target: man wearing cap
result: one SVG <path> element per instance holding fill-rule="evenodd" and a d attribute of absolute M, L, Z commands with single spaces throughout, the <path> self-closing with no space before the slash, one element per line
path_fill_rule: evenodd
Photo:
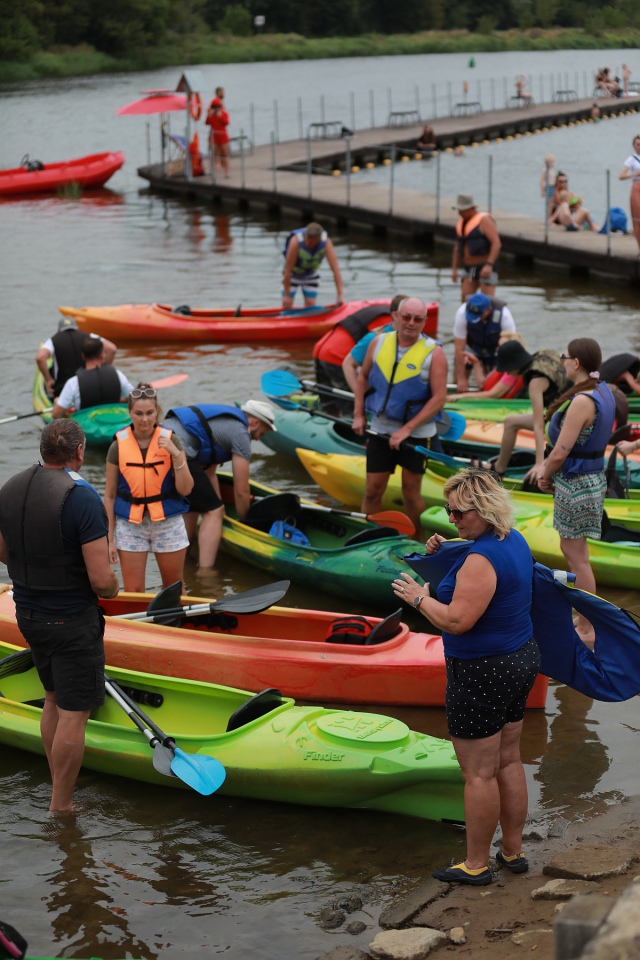
<path fill-rule="evenodd" d="M 328 235 L 318 223 L 311 222 L 305 228 L 292 231 L 287 238 L 284 249 L 285 261 L 283 276 L 282 309 L 291 309 L 297 288 L 302 288 L 305 307 L 315 306 L 317 300 L 320 277 L 319 268 L 325 256 L 333 273 L 336 289 L 336 298 L 339 303 L 343 300 L 343 284 L 335 249 Z"/>
<path fill-rule="evenodd" d="M 85 335 L 82 350 L 83 368 L 78 369 L 77 373 L 66 382 L 59 396 L 55 401 L 51 415 L 54 420 L 60 418 L 70 411 L 105 404 L 124 402 L 128 397 L 133 387 L 124 374 L 114 366 L 106 364 L 103 344 L 101 338 Z"/>
<path fill-rule="evenodd" d="M 76 321 L 71 317 L 65 317 L 59 321 L 57 334 L 45 341 L 36 354 L 35 361 L 44 378 L 46 392 L 52 399 L 58 397 L 64 385 L 84 364 L 82 349 L 87 336 L 96 336 L 78 330 Z M 100 338 L 104 348 L 104 363 L 112 365 L 116 352 L 116 345 L 105 338 Z"/>
<path fill-rule="evenodd" d="M 534 430 L 536 463 L 526 475 L 526 479 L 533 479 L 540 473 L 545 456 L 545 439 L 544 412 L 568 386 L 563 360 L 557 350 L 543 349 L 531 355 L 517 340 L 511 340 L 499 346 L 497 354 L 497 368 L 499 372 L 522 376 L 531 403 L 532 414 L 510 415 L 505 418 L 500 453 L 494 467 L 495 472 L 502 476 L 505 474 L 516 440 L 518 429 Z"/>
<path fill-rule="evenodd" d="M 420 516 L 425 507 L 421 492 L 422 479 L 428 460 L 404 441 L 411 439 L 424 446 L 442 450 L 436 434 L 436 420 L 446 400 L 447 360 L 441 346 L 432 338 L 423 336 L 427 310 L 425 302 L 411 296 L 401 303 L 397 319 L 397 330 L 378 336 L 369 346 L 356 383 L 353 430 L 363 436 L 366 431 L 365 408 L 373 414 L 371 431 L 379 436 L 371 436 L 367 444 L 367 477 L 362 509 L 365 514 L 378 513 L 391 474 L 399 464 L 402 469 L 402 488 L 405 511 L 414 524 L 417 538 L 421 536 Z"/>
<path fill-rule="evenodd" d="M 515 322 L 505 302 L 481 293 L 475 293 L 464 303 L 457 310 L 453 328 L 457 391 L 460 393 L 468 391 L 468 374 L 471 367 L 465 351 L 480 359 L 482 373 L 485 375 L 495 367 L 499 340 L 503 333 L 515 332 Z M 483 375 L 482 382 L 478 382 L 478 387 L 482 389 L 484 381 Z"/>
<path fill-rule="evenodd" d="M 501 242 L 494 218 L 488 213 L 478 211 L 472 195 L 460 194 L 453 209 L 457 209 L 460 215 L 456 228 L 457 239 L 454 248 L 452 260 L 452 282 L 457 283 L 459 268 L 462 268 L 461 291 L 461 301 L 465 300 L 479 289 L 488 296 L 493 296 L 498 279 L 497 261 L 501 246 Z"/>
<path fill-rule="evenodd" d="M 187 532 L 191 540 L 195 532 L 198 514 L 202 514 L 198 534 L 199 568 L 203 570 L 214 567 L 221 538 L 224 508 L 216 472 L 218 465 L 232 460 L 234 500 L 238 518 L 244 520 L 251 502 L 249 475 L 252 440 L 258 440 L 270 430 L 275 430 L 275 408 L 268 402 L 250 399 L 239 408 L 221 404 L 197 404 L 170 410 L 162 422 L 174 431 L 183 443 L 190 472 L 194 480 L 194 487 L 188 498 L 190 507 L 185 517 Z"/>

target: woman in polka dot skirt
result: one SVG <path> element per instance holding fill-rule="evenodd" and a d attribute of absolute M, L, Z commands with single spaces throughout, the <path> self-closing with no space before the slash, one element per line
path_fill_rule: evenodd
<path fill-rule="evenodd" d="M 473 542 L 467 552 L 455 563 L 437 587 L 437 600 L 429 595 L 429 585 L 421 586 L 406 573 L 392 583 L 397 596 L 417 609 L 442 632 L 447 671 L 446 710 L 448 729 L 465 780 L 466 858 L 460 863 L 434 871 L 433 876 L 443 881 L 485 886 L 493 881 L 489 861 L 491 843 L 499 822 L 502 829 L 502 849 L 495 855 L 499 864 L 514 873 L 525 873 L 529 867 L 522 850 L 522 833 L 527 813 L 527 787 L 519 749 L 526 700 L 538 674 L 540 655 L 533 633 L 530 611 L 532 595 L 533 558 L 523 536 L 512 527 L 513 514 L 508 492 L 491 471 L 468 469 L 449 478 L 445 484 L 446 510 L 460 537 Z M 427 554 L 436 552 L 444 538 L 435 533 L 426 543 Z"/>

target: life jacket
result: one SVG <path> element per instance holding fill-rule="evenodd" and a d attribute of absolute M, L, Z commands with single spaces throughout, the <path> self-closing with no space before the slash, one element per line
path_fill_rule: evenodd
<path fill-rule="evenodd" d="M 534 353 L 532 362 L 521 372 L 525 386 L 527 390 L 535 372 L 547 378 L 549 383 L 543 394 L 543 404 L 546 409 L 569 387 L 563 362 L 556 350 L 543 349 Z"/>
<path fill-rule="evenodd" d="M 116 403 L 121 400 L 122 388 L 118 374 L 114 367 L 108 364 L 88 370 L 83 368 L 77 370 L 81 408 L 91 407 L 103 404 Z"/>
<path fill-rule="evenodd" d="M 487 370 L 495 367 L 497 360 L 496 356 L 501 332 L 502 319 L 505 302 L 491 298 L 493 312 L 485 322 L 478 313 L 476 321 L 470 322 L 467 318 L 467 336 L 466 341 L 468 346 L 479 359 Z"/>
<path fill-rule="evenodd" d="M 6 544 L 8 573 L 13 582 L 29 589 L 47 591 L 92 591 L 79 542 L 70 553 L 66 550 L 62 535 L 61 522 L 62 509 L 67 497 L 76 485 L 88 487 L 100 501 L 98 492 L 75 472 L 36 464 L 7 481 L 0 492 L 0 529 Z"/>
<path fill-rule="evenodd" d="M 298 243 L 298 258 L 293 267 L 292 273 L 297 277 L 310 277 L 317 272 L 325 256 L 328 239 L 327 232 L 323 231 L 318 244 L 312 249 L 307 246 L 305 227 L 291 232 L 288 236 L 282 253 L 286 256 L 291 239 L 296 236 Z"/>
<path fill-rule="evenodd" d="M 356 343 L 360 341 L 366 334 L 388 322 L 390 315 L 388 306 L 377 304 L 362 308 L 338 323 L 317 342 L 313 350 L 313 357 L 324 362 L 340 365 Z"/>
<path fill-rule="evenodd" d="M 170 453 L 159 446 L 158 441 L 161 436 L 171 436 L 171 430 L 158 424 L 155 428 L 144 458 L 131 426 L 124 428 L 116 433 L 120 472 L 114 510 L 117 516 L 134 523 L 141 523 L 147 507 L 151 521 L 158 521 L 189 511 L 188 501 L 176 491 Z"/>
<path fill-rule="evenodd" d="M 85 332 L 73 329 L 66 329 L 56 333 L 51 339 L 54 349 L 57 370 L 53 396 L 57 397 L 67 381 L 76 374 L 77 370 L 84 367 L 84 362 L 82 354 L 82 348 L 88 336 Z"/>
<path fill-rule="evenodd" d="M 522 377 L 518 376 L 515 383 L 501 399 L 510 399 L 518 397 L 521 393 L 524 387 L 524 382 Z M 503 374 L 496 370 L 492 370 L 487 376 L 484 383 L 483 392 L 489 391 L 493 386 L 501 380 Z"/>
<path fill-rule="evenodd" d="M 605 449 L 612 431 L 615 414 L 615 401 L 611 391 L 606 383 L 601 383 L 594 390 L 575 394 L 554 413 L 547 426 L 547 435 L 551 445 L 555 445 L 560 434 L 565 415 L 572 401 L 576 396 L 585 395 L 594 401 L 597 409 L 597 417 L 593 430 L 584 443 L 576 443 L 562 465 L 561 470 L 563 476 L 567 478 L 604 471 L 604 459 Z"/>
<path fill-rule="evenodd" d="M 480 225 L 485 217 L 490 215 L 484 212 L 476 212 L 471 218 L 465 221 L 461 216 L 456 225 L 456 232 L 458 239 L 458 249 L 460 256 L 464 259 L 465 245 L 467 254 L 474 257 L 487 255 L 491 249 L 491 245 L 489 241 L 480 229 Z"/>
<path fill-rule="evenodd" d="M 397 332 L 381 334 L 376 345 L 373 363 L 369 376 L 370 389 L 366 398 L 366 409 L 375 415 L 385 415 L 390 419 L 404 424 L 414 416 L 425 404 L 431 396 L 430 382 L 424 382 L 421 378 L 422 367 L 438 343 L 430 337 L 421 336 L 417 342 L 407 349 L 402 357 L 398 358 Z"/>
<path fill-rule="evenodd" d="M 198 463 L 205 469 L 214 464 L 222 464 L 231 458 L 231 451 L 223 448 L 215 441 L 208 420 L 220 416 L 233 416 L 248 428 L 248 420 L 246 415 L 236 407 L 219 404 L 199 404 L 186 407 L 176 408 L 169 411 L 167 416 L 174 416 L 190 434 L 197 438 L 200 444 L 197 457 Z"/>

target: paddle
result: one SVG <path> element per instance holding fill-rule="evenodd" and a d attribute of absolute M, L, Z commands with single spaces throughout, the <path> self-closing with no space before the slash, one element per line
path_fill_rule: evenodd
<path fill-rule="evenodd" d="M 33 661 L 32 652 L 29 648 L 17 651 L 0 660 L 0 679 L 13 675 L 26 672 L 33 667 Z"/>
<path fill-rule="evenodd" d="M 276 397 L 287 396 L 296 390 L 317 391 L 353 400 L 353 393 L 335 388 L 318 385 L 310 381 L 300 380 L 289 371 L 280 370 L 266 372 L 261 378 L 261 389 L 264 394 Z M 443 421 L 440 422 L 439 436 L 443 439 L 454 441 L 460 438 L 466 429 L 466 419 L 463 415 L 451 410 L 442 410 Z M 320 416 L 330 420 L 350 426 L 349 420 L 331 415 L 319 410 L 315 409 L 305 411 L 313 415 Z M 289 400 L 287 404 L 289 408 L 307 409 L 301 405 Z"/>
<path fill-rule="evenodd" d="M 199 616 L 214 612 L 219 612 L 249 614 L 262 612 L 278 602 L 286 593 L 290 585 L 290 580 L 283 580 L 273 584 L 251 589 L 242 593 L 221 598 L 210 603 L 177 606 L 163 610 L 144 611 L 117 615 L 113 619 L 124 619 L 140 622 L 162 623 L 166 619 L 173 619 L 178 616 Z"/>
<path fill-rule="evenodd" d="M 363 513 L 334 508 L 318 504 L 302 503 L 298 495 L 293 493 L 286 492 L 263 498 L 254 497 L 253 503 L 263 503 L 279 507 L 279 514 L 286 516 L 299 510 L 326 513 L 366 520 L 383 527 L 394 527 L 399 534 L 413 536 L 415 530 L 414 525 L 407 515 L 400 511 L 392 510 L 383 511 L 369 515 Z M 256 514 L 252 514 L 252 519 L 270 519 L 269 515 L 262 518 Z"/>
<path fill-rule="evenodd" d="M 161 774 L 172 777 L 177 777 L 171 768 L 171 764 L 174 755 L 170 748 L 165 746 L 153 732 L 147 728 L 135 712 L 131 710 L 126 702 L 117 691 L 111 680 L 105 678 L 105 688 L 107 692 L 125 712 L 138 728 L 146 737 L 153 750 L 153 766 Z"/>
<path fill-rule="evenodd" d="M 166 388 L 180 384 L 189 378 L 190 374 L 177 374 L 175 375 L 159 379 L 151 382 L 150 386 L 156 389 Z M 20 415 L 15 415 L 0 419 L 0 424 L 2 424 L 40 415 L 51 412 L 53 408 L 52 406 Z"/>
<path fill-rule="evenodd" d="M 121 688 L 110 678 L 105 675 L 105 686 L 107 691 L 119 705 L 142 731 L 153 747 L 154 768 L 163 774 L 166 758 L 157 752 L 159 743 L 172 755 L 169 765 L 170 772 L 202 795 L 210 795 L 222 786 L 226 777 L 226 770 L 216 758 L 187 753 L 177 746 L 174 739 L 163 732 Z M 133 718 L 132 712 L 148 726 L 155 736 L 149 739 L 147 730 Z M 160 759 L 156 765 L 156 754 Z M 157 739 L 158 744 L 152 742 Z"/>

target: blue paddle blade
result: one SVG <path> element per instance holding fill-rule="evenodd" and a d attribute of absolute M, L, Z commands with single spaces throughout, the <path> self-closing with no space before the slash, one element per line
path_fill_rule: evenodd
<path fill-rule="evenodd" d="M 171 765 L 172 772 L 195 790 L 205 796 L 210 795 L 220 788 L 226 779 L 226 771 L 223 765 L 214 758 L 186 753 L 180 747 L 173 746 L 174 756 Z"/>
<path fill-rule="evenodd" d="M 467 426 L 466 418 L 460 413 L 447 409 L 442 411 L 444 419 L 448 422 L 446 431 L 441 433 L 438 431 L 439 438 L 451 441 L 457 441 L 463 434 Z"/>
<path fill-rule="evenodd" d="M 261 378 L 261 389 L 264 394 L 276 397 L 284 397 L 302 388 L 301 381 L 290 372 L 283 370 L 275 370 L 264 373 Z"/>

